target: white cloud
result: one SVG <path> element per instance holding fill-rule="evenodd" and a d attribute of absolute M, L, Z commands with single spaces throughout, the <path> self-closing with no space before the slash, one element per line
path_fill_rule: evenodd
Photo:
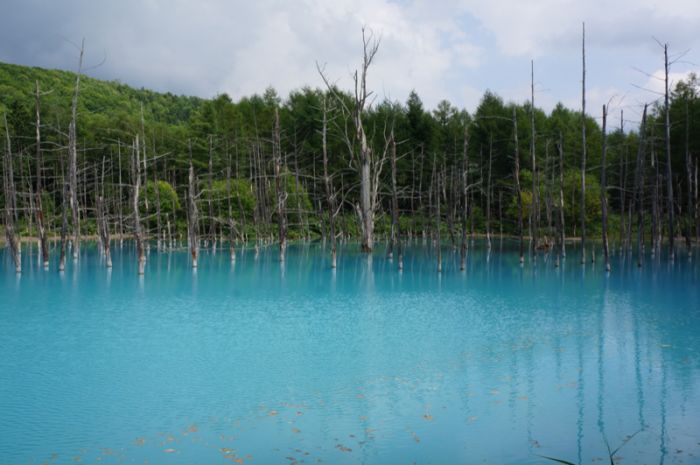
<path fill-rule="evenodd" d="M 493 33 L 500 51 L 506 55 L 536 57 L 553 53 L 564 48 L 572 50 L 580 47 L 582 23 L 587 22 L 587 42 L 592 45 L 621 48 L 630 47 L 649 47 L 648 39 L 654 35 L 678 45 L 695 42 L 700 19 L 700 4 L 695 0 L 619 0 L 612 2 L 605 0 L 539 0 L 535 1 L 505 0 L 486 2 L 479 0 L 461 0 L 461 4 L 488 30 Z"/>
<path fill-rule="evenodd" d="M 361 26 L 366 25 L 382 38 L 381 47 L 369 75 L 369 85 L 377 96 L 403 101 L 414 88 L 430 109 L 443 98 L 472 111 L 487 88 L 519 103 L 529 96 L 529 58 L 536 58 L 537 104 L 549 110 L 559 100 L 580 107 L 580 22 L 587 21 L 591 108 L 609 99 L 607 93 L 628 94 L 632 84 L 644 85 L 645 77 L 631 68 L 657 69 L 662 60 L 660 49 L 651 36 L 670 42 L 673 50 L 700 47 L 700 6 L 696 0 L 619 0 L 611 4 L 602 0 L 583 2 L 571 0 L 502 0 L 491 2 L 479 0 L 336 0 L 258 1 L 193 0 L 64 0 L 60 3 L 37 0 L 6 0 L 4 28 L 0 28 L 0 60 L 49 67 L 75 69 L 77 53 L 64 37 L 76 42 L 85 36 L 89 65 L 107 57 L 105 65 L 90 72 L 100 78 L 119 79 L 132 85 L 208 97 L 225 91 L 235 99 L 261 91 L 270 84 L 283 95 L 304 85 L 322 86 L 314 62 L 327 63 L 326 72 L 343 87 L 351 88 L 351 73 L 361 61 Z M 680 64 L 673 72 L 686 71 Z"/>

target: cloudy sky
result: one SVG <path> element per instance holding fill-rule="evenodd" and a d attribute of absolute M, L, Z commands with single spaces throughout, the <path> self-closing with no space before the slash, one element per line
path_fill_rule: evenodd
<path fill-rule="evenodd" d="M 535 61 L 536 104 L 550 110 L 558 100 L 573 108 L 580 108 L 581 55 L 581 22 L 586 21 L 589 107 L 591 115 L 612 98 L 614 107 L 625 108 L 631 121 L 637 117 L 640 103 L 657 97 L 639 87 L 660 90 L 664 56 L 657 40 L 669 43 L 672 55 L 688 51 L 672 68 L 674 80 L 700 67 L 700 2 L 696 0 L 528 0 L 288 0 L 109 0 L 3 0 L 0 24 L 0 61 L 51 68 L 76 69 L 77 51 L 74 44 L 85 38 L 87 74 L 163 91 L 209 97 L 225 92 L 237 99 L 273 86 L 283 95 L 304 85 L 321 86 L 314 62 L 325 63 L 327 74 L 341 86 L 350 87 L 350 74 L 361 58 L 361 28 L 364 24 L 382 38 L 380 49 L 368 83 L 378 96 L 403 101 L 414 88 L 430 109 L 442 99 L 472 111 L 487 88 L 509 100 L 522 101 L 529 97 L 530 59 Z"/>

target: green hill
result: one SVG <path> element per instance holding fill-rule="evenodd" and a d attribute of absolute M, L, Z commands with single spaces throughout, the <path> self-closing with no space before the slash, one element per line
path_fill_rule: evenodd
<path fill-rule="evenodd" d="M 117 81 L 104 81 L 82 75 L 81 80 L 79 107 L 82 116 L 88 115 L 110 117 L 117 115 L 140 115 L 140 104 L 144 104 L 144 115 L 147 120 L 173 125 L 185 124 L 202 104 L 205 100 L 196 97 L 180 96 L 169 93 L 160 93 L 145 89 L 136 89 Z M 33 113 L 35 82 L 38 81 L 42 92 L 42 112 L 61 121 L 69 113 L 71 98 L 75 83 L 75 73 L 61 70 L 55 70 L 0 63 L 0 109 L 6 109 L 9 117 L 13 115 Z"/>

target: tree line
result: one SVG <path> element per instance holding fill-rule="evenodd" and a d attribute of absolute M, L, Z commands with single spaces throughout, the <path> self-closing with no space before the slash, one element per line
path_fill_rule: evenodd
<path fill-rule="evenodd" d="M 534 62 L 530 76 L 531 94 L 520 103 L 508 102 L 489 90 L 472 113 L 445 100 L 429 111 L 414 91 L 405 102 L 377 99 L 371 89 L 371 69 L 381 43 L 371 32 L 363 31 L 361 65 L 353 75 L 353 89 L 343 90 L 317 64 L 320 87 L 303 87 L 282 98 L 273 89 L 234 101 L 224 93 L 210 100 L 162 94 L 84 76 L 82 48 L 76 73 L 0 64 L 0 126 L 4 140 L 2 201 L 5 239 L 19 273 L 21 269 L 21 237 L 38 238 L 43 264 L 48 267 L 51 247 L 58 249 L 58 269 L 63 269 L 69 251 L 77 261 L 83 237 L 95 236 L 111 267 L 110 244 L 133 237 L 139 256 L 139 273 L 143 273 L 147 247 L 172 248 L 186 244 L 196 268 L 200 247 L 227 248 L 233 260 L 239 244 L 277 244 L 283 261 L 288 240 L 321 238 L 331 243 L 331 266 L 335 267 L 337 239 L 358 238 L 363 252 L 371 252 L 380 237 L 401 268 L 404 239 L 419 236 L 459 249 L 463 269 L 471 239 L 482 234 L 488 248 L 496 234 L 517 237 L 522 262 L 526 252 L 553 251 L 557 265 L 571 239 L 581 240 L 580 261 L 595 260 L 596 245 L 601 244 L 607 269 L 611 249 L 633 256 L 641 267 L 647 249 L 658 255 L 666 242 L 671 260 L 680 248 L 673 240 L 681 236 L 688 256 L 700 235 L 698 192 L 698 154 L 700 150 L 700 81 L 695 74 L 671 87 L 668 80 L 669 56 L 665 45 L 666 92 L 641 108 L 641 121 L 628 122 L 622 110 L 612 115 L 607 105 L 589 112 L 586 108 L 585 32 L 582 45 L 582 108 L 572 110 L 559 103 L 549 114 L 536 106 Z M 439 269 L 441 247 L 436 248 Z"/>

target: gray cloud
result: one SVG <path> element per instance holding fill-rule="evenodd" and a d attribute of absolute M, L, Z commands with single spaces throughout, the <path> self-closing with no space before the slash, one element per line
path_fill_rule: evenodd
<path fill-rule="evenodd" d="M 321 86 L 314 62 L 326 63 L 328 75 L 342 86 L 350 87 L 350 72 L 360 63 L 360 27 L 365 24 L 382 37 L 382 44 L 369 83 L 378 95 L 403 100 L 414 87 L 431 108 L 443 97 L 472 110 L 487 87 L 519 102 L 527 97 L 529 58 L 535 57 L 540 103 L 549 109 L 559 100 L 576 105 L 579 92 L 580 21 L 587 20 L 592 108 L 609 99 L 608 93 L 630 94 L 632 81 L 644 85 L 647 78 L 632 70 L 633 65 L 654 73 L 659 68 L 660 52 L 652 36 L 668 41 L 679 50 L 700 46 L 696 32 L 700 23 L 700 7 L 692 0 L 673 0 L 662 4 L 651 0 L 621 0 L 610 5 L 603 1 L 539 0 L 535 2 L 462 0 L 431 2 L 427 0 L 301 0 L 293 2 L 261 0 L 255 2 L 216 0 L 199 1 L 169 0 L 65 0 L 59 1 L 5 0 L 0 28 L 0 61 L 54 68 L 75 69 L 78 53 L 71 43 L 86 38 L 87 66 L 106 59 L 103 65 L 89 71 L 91 75 L 155 89 L 207 97 L 226 91 L 235 99 L 274 86 L 282 95 L 303 85 Z M 691 65 L 678 65 L 675 71 L 684 73 Z"/>

